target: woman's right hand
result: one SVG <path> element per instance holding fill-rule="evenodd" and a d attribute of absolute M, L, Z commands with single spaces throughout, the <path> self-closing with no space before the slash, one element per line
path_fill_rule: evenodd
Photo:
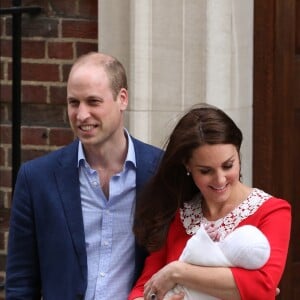
<path fill-rule="evenodd" d="M 169 299 L 168 297 L 168 300 L 183 300 L 184 298 L 184 294 L 185 293 L 181 292 L 180 293 L 172 295 Z M 145 297 L 140 297 L 138 298 L 133 299 L 136 300 L 150 300 L 147 297 L 143 298 Z"/>
<path fill-rule="evenodd" d="M 173 279 L 171 275 L 173 274 L 178 267 L 176 266 L 182 264 L 182 262 L 177 261 L 173 261 L 165 266 L 157 272 L 145 283 L 144 288 L 144 299 L 149 300 L 162 300 L 167 292 L 173 288 L 176 284 Z M 180 298 L 176 298 L 173 300 L 182 299 Z"/>

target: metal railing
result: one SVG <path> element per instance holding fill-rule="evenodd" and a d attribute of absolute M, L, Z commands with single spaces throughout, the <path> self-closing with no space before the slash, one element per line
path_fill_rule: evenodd
<path fill-rule="evenodd" d="M 32 15 L 37 14 L 41 12 L 41 8 L 36 6 L 24 7 L 21 6 L 21 0 L 12 0 L 12 7 L 8 8 L 0 8 L 0 15 L 12 15 L 12 104 L 11 102 L 12 108 L 12 191 L 14 190 L 17 174 L 20 166 L 21 158 L 21 59 L 22 55 L 21 51 L 22 23 L 22 14 L 25 13 Z M 0 280 L 0 290 L 4 291 L 5 287 L 5 282 Z"/>
<path fill-rule="evenodd" d="M 32 15 L 37 14 L 41 12 L 41 8 L 37 6 L 21 7 L 21 0 L 12 0 L 12 7 L 8 8 L 0 8 L 0 15 L 12 15 L 12 191 L 14 187 L 21 160 L 21 59 L 22 55 L 21 51 L 22 23 L 22 14 L 25 13 Z"/>

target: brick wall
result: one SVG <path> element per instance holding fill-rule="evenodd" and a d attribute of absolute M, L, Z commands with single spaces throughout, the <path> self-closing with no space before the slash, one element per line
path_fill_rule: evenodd
<path fill-rule="evenodd" d="M 50 0 L 28 1 L 22 0 L 22 6 L 38 6 L 42 8 L 42 12 L 36 16 L 22 15 L 22 59 L 21 112 L 21 162 L 25 161 L 44 154 L 70 142 L 74 137 L 69 127 L 66 111 L 66 81 L 70 67 L 75 58 L 82 54 L 92 50 L 97 50 L 97 0 Z M 0 282 L 3 282 L 5 266 L 9 216 L 10 214 L 12 187 L 12 69 L 12 19 L 10 15 L 0 15 L 0 162 Z M 12 0 L 1 0 L 0 8 L 7 8 L 12 6 Z M 4 299 L 3 292 L 0 291 L 0 299 Z"/>

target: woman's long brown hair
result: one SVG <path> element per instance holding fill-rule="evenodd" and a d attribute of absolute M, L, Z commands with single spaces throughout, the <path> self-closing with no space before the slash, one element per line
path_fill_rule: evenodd
<path fill-rule="evenodd" d="M 187 176 L 187 172 L 185 168 L 185 163 L 189 161 L 194 150 L 199 147 L 206 144 L 233 144 L 239 153 L 242 140 L 242 133 L 230 117 L 221 110 L 211 105 L 203 104 L 194 107 L 181 118 L 172 132 L 166 145 L 165 153 L 158 169 L 155 175 L 137 196 L 138 198 L 134 226 L 134 232 L 138 242 L 151 252 L 160 248 L 166 239 L 169 226 L 174 217 L 177 210 L 186 202 L 190 201 L 199 190 L 194 183 L 191 176 Z"/>

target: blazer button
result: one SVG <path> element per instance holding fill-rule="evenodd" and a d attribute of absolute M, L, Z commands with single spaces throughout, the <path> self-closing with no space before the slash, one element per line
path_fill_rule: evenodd
<path fill-rule="evenodd" d="M 84 295 L 78 294 L 76 297 L 77 300 L 83 300 L 84 299 L 83 296 Z"/>

